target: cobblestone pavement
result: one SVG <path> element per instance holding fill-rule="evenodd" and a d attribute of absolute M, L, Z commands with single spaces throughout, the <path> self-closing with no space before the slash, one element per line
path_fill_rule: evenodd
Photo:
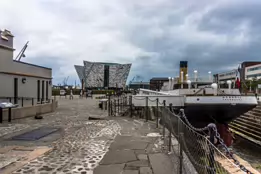
<path fill-rule="evenodd" d="M 8 134 L 27 129 L 30 125 L 30 129 L 45 126 L 61 127 L 63 130 L 63 136 L 57 141 L 52 143 L 53 151 L 32 161 L 18 170 L 14 172 L 15 174 L 28 173 L 32 174 L 67 173 L 74 173 L 91 174 L 93 169 L 95 168 L 108 150 L 108 148 L 115 137 L 120 131 L 120 127 L 117 121 L 109 120 L 101 120 L 89 121 L 87 117 L 92 116 L 102 117 L 107 116 L 107 111 L 98 110 L 98 100 L 86 99 L 76 99 L 72 100 L 64 99 L 59 99 L 59 106 L 56 112 L 44 115 L 44 119 L 40 120 L 36 120 L 32 118 L 23 119 L 14 121 L 10 124 L 3 123 L 0 127 L 0 137 Z M 0 147 L 4 147 L 4 143 L 0 142 Z"/>

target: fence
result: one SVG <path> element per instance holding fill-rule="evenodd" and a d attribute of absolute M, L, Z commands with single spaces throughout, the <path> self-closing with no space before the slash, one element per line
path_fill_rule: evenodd
<path fill-rule="evenodd" d="M 151 114 L 155 115 L 156 128 L 162 128 L 162 136 L 166 148 L 170 153 L 174 163 L 178 166 L 176 173 L 184 173 L 217 174 L 229 173 L 242 170 L 247 173 L 252 173 L 244 167 L 236 160 L 223 142 L 218 133 L 215 124 L 209 124 L 207 127 L 199 129 L 193 127 L 186 118 L 183 109 L 178 110 L 174 110 L 171 103 L 168 107 L 164 104 L 166 102 L 160 103 L 158 97 L 156 100 L 152 100 L 148 97 L 144 97 L 142 100 L 147 104 L 142 108 L 137 108 L 132 105 L 132 96 L 123 96 L 116 98 L 109 98 L 109 106 L 108 108 L 109 116 L 116 116 L 128 112 L 131 118 L 135 115 L 147 120 L 151 119 Z M 150 109 L 147 102 L 156 102 L 156 107 Z"/>
<path fill-rule="evenodd" d="M 0 97 L 0 102 L 9 102 L 14 104 L 18 104 L 19 107 L 32 106 L 39 104 L 50 103 L 52 103 L 54 99 L 43 98 L 39 98 L 23 97 Z"/>

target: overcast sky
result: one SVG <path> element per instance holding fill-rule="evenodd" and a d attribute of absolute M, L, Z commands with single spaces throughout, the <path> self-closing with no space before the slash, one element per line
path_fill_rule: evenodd
<path fill-rule="evenodd" d="M 188 60 L 190 75 L 194 68 L 198 70 L 201 76 L 205 76 L 208 71 L 217 72 L 229 70 L 236 68 L 240 62 L 250 60 L 261 60 L 260 54 L 261 50 L 261 0 L 159 0 L 0 0 L 0 27 L 8 29 L 15 35 L 16 56 L 26 42 L 30 41 L 24 61 L 53 68 L 54 83 L 61 83 L 66 76 L 70 76 L 68 82 L 73 83 L 75 79 L 79 83 L 73 64 L 83 64 L 83 60 L 128 63 L 133 63 L 129 78 L 130 79 L 136 75 L 142 76 L 145 81 L 152 77 L 167 76 L 178 76 L 179 61 Z"/>

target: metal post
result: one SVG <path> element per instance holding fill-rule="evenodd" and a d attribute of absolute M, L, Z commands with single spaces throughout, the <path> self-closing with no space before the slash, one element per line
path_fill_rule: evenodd
<path fill-rule="evenodd" d="M 21 98 L 22 101 L 22 104 L 21 104 L 23 108 L 24 102 L 24 98 L 22 96 L 22 100 Z"/>
<path fill-rule="evenodd" d="M 146 120 L 147 122 L 149 118 L 148 105 L 148 95 L 146 98 L 146 111 L 145 109 L 146 113 Z"/>
<path fill-rule="evenodd" d="M 116 108 L 116 99 L 114 99 L 114 116 L 116 116 L 117 109 Z"/>
<path fill-rule="evenodd" d="M 0 108 L 0 123 L 4 122 L 3 121 L 3 110 L 4 109 Z"/>
<path fill-rule="evenodd" d="M 119 108 L 120 110 L 119 105 L 119 95 L 118 98 L 118 116 L 119 114 Z"/>
<path fill-rule="evenodd" d="M 11 122 L 11 108 L 8 108 L 8 122 Z"/>
<path fill-rule="evenodd" d="M 172 141 L 171 140 L 171 132 L 172 128 L 171 125 L 172 125 L 170 122 L 169 131 L 169 152 L 171 152 Z M 169 106 L 170 111 L 172 112 L 172 103 L 170 103 Z M 171 118 L 170 117 L 170 119 L 171 119 Z M 171 123 L 171 120 L 170 121 Z"/>
<path fill-rule="evenodd" d="M 159 112 L 159 106 L 158 108 L 159 100 L 157 97 L 156 102 L 156 128 L 160 127 L 159 126 L 158 124 L 159 114 L 158 116 Z"/>
<path fill-rule="evenodd" d="M 163 137 L 165 140 L 165 115 L 164 117 L 163 112 L 161 118 L 162 118 L 163 130 Z M 165 109 L 166 103 L 166 102 L 167 101 L 163 100 L 164 109 Z"/>
<path fill-rule="evenodd" d="M 215 173 L 214 158 L 214 150 L 212 146 L 213 143 L 214 146 L 215 132 L 212 127 L 209 127 L 210 141 L 211 143 L 209 143 L 209 166 L 210 168 L 208 173 L 211 174 L 215 174 L 216 172 Z"/>
<path fill-rule="evenodd" d="M 34 106 L 34 98 L 32 98 L 32 106 Z"/>
<path fill-rule="evenodd" d="M 133 113 L 132 102 L 132 96 L 129 97 L 130 111 L 130 117 L 133 117 Z"/>
<path fill-rule="evenodd" d="M 108 116 L 110 116 L 111 112 L 111 107 L 110 109 L 111 105 L 110 100 L 110 95 L 109 93 L 108 100 Z"/>
<path fill-rule="evenodd" d="M 182 142 L 183 138 L 183 131 L 181 125 L 182 125 L 180 121 L 180 119 L 178 119 L 178 134 L 179 150 L 179 174 L 182 174 L 182 170 L 183 158 L 183 146 Z"/>

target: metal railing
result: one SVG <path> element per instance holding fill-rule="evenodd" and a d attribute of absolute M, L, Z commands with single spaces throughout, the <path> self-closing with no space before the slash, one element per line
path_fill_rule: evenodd
<path fill-rule="evenodd" d="M 138 98 L 145 101 L 145 107 L 134 107 L 132 103 L 133 96 L 121 96 L 116 98 L 109 98 L 108 109 L 109 116 L 115 116 L 127 113 L 130 117 L 137 116 L 146 119 L 146 121 L 153 120 L 151 114 L 155 116 L 154 120 L 157 128 L 162 129 L 162 137 L 165 149 L 169 152 L 171 159 L 174 159 L 173 165 L 177 166 L 177 171 L 174 173 L 183 173 L 218 174 L 229 173 L 232 171 L 242 171 L 248 173 L 252 173 L 238 162 L 233 156 L 220 137 L 217 131 L 215 124 L 210 123 L 207 127 L 201 128 L 196 128 L 191 125 L 185 115 L 183 110 L 174 110 L 171 103 L 168 107 L 164 104 L 167 102 L 160 103 L 158 98 L 155 100 L 150 100 L 150 97 Z M 148 106 L 148 102 L 156 102 L 156 107 L 152 107 L 152 109 Z"/>

